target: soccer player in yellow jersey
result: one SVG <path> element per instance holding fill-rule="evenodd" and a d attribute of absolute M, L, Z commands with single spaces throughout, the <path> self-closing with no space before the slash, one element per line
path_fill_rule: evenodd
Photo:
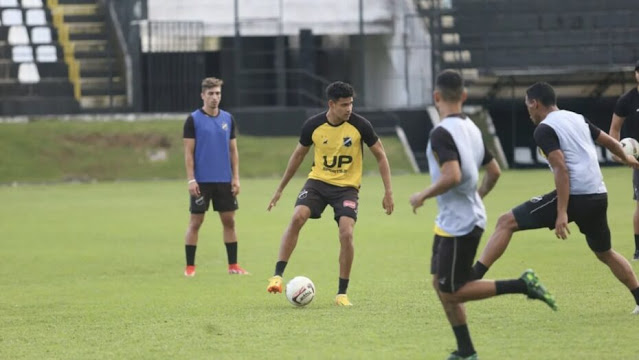
<path fill-rule="evenodd" d="M 363 145 L 366 144 L 376 158 L 385 189 L 382 204 L 386 214 L 390 215 L 394 208 L 391 185 L 390 167 L 382 143 L 369 121 L 353 112 L 353 100 L 354 92 L 351 85 L 340 81 L 330 84 L 326 89 L 329 109 L 306 120 L 302 128 L 299 143 L 291 156 L 281 181 L 268 206 L 269 211 L 276 205 L 284 189 L 299 167 L 312 145 L 314 145 L 314 162 L 306 183 L 298 194 L 292 218 L 282 237 L 274 276 L 269 279 L 267 291 L 271 293 L 282 293 L 283 273 L 298 240 L 300 230 L 309 218 L 319 218 L 327 205 L 331 206 L 339 229 L 340 251 L 339 260 L 340 268 L 338 292 L 335 301 L 338 306 L 352 306 L 346 294 L 354 255 L 353 232 L 358 210 L 358 193 L 362 177 Z"/>

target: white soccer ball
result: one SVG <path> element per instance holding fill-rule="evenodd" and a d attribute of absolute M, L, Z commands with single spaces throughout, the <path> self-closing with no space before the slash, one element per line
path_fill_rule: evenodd
<path fill-rule="evenodd" d="M 629 138 L 625 138 L 620 141 L 621 144 L 625 154 L 630 155 L 634 157 L 639 159 L 639 143 L 636 139 L 628 137 Z"/>
<path fill-rule="evenodd" d="M 313 283 L 309 278 L 302 276 L 297 276 L 292 279 L 287 283 L 286 288 L 286 297 L 293 305 L 298 306 L 304 306 L 309 304 L 313 299 L 315 295 L 315 287 Z"/>

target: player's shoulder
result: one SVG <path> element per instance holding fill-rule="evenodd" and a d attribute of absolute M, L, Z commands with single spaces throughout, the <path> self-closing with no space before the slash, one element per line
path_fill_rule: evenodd
<path fill-rule="evenodd" d="M 327 122 L 326 114 L 326 110 L 322 112 L 314 115 L 308 118 L 304 121 L 303 128 L 316 128 L 323 124 Z"/>
<path fill-rule="evenodd" d="M 617 102 L 626 102 L 634 100 L 639 100 L 639 91 L 637 87 L 633 87 L 633 88 L 623 94 L 618 98 Z"/>
<path fill-rule="evenodd" d="M 357 113 L 353 112 L 350 117 L 349 122 L 350 123 L 354 125 L 363 125 L 372 126 L 371 122 L 363 116 Z"/>
<path fill-rule="evenodd" d="M 222 109 L 219 109 L 219 114 L 224 116 L 227 117 L 231 118 L 232 116 L 233 115 L 229 112 Z"/>

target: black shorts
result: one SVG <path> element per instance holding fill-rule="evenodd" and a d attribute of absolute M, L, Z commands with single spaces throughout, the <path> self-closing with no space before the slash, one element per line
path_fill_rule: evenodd
<path fill-rule="evenodd" d="M 209 210 L 209 202 L 213 202 L 213 211 L 222 212 L 234 211 L 238 209 L 238 205 L 236 197 L 232 193 L 230 183 L 199 183 L 200 193 L 199 197 L 190 196 L 190 212 L 193 214 L 202 214 Z"/>
<path fill-rule="evenodd" d="M 357 220 L 358 204 L 358 189 L 351 187 L 342 187 L 333 185 L 314 179 L 308 179 L 298 195 L 295 206 L 304 205 L 308 207 L 311 211 L 310 217 L 315 219 L 320 218 L 326 206 L 329 205 L 334 208 L 334 218 L 338 223 L 340 217 L 345 216 Z"/>
<path fill-rule="evenodd" d="M 470 233 L 462 236 L 454 237 L 446 237 L 438 235 L 434 236 L 432 251 L 431 266 L 431 274 L 436 274 L 439 282 L 439 290 L 446 293 L 454 293 L 465 284 L 472 280 L 472 267 L 479 243 L 484 230 L 476 226 Z"/>
<path fill-rule="evenodd" d="M 639 200 L 639 170 L 633 169 L 633 178 L 632 182 L 633 186 L 633 199 L 635 200 Z"/>
<path fill-rule="evenodd" d="M 585 235 L 589 246 L 592 251 L 599 252 L 603 252 L 611 249 L 611 241 L 610 230 L 607 221 L 607 210 L 608 202 L 606 193 L 601 194 L 577 195 L 570 195 L 569 200 L 567 213 L 569 222 L 575 222 L 581 233 Z M 512 211 L 520 230 L 544 228 L 554 229 L 557 215 L 557 206 L 556 202 L 557 196 L 556 190 L 539 197 L 534 197 L 530 200 L 516 207 Z"/>

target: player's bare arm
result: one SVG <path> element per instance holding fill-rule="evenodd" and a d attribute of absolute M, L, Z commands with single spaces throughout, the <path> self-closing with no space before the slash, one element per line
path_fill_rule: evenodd
<path fill-rule="evenodd" d="M 376 159 L 378 164 L 378 168 L 384 185 L 385 191 L 382 204 L 388 216 L 394 211 L 394 203 L 392 195 L 391 175 L 389 163 L 382 144 L 381 139 L 379 139 L 375 144 L 370 147 L 371 152 L 372 152 Z"/>
<path fill-rule="evenodd" d="M 558 239 L 566 239 L 568 234 L 570 234 L 568 227 L 568 221 L 567 210 L 570 193 L 570 177 L 568 169 L 566 165 L 564 155 L 561 150 L 557 149 L 557 150 L 552 151 L 547 155 L 547 159 L 551 166 L 553 171 L 557 195 L 557 217 L 555 227 L 555 233 Z"/>
<path fill-rule="evenodd" d="M 183 141 L 184 146 L 185 166 L 188 184 L 188 189 L 189 193 L 193 196 L 200 196 L 199 184 L 195 181 L 194 168 L 194 157 L 195 143 L 195 139 L 189 138 L 185 138 Z"/>
<path fill-rule="evenodd" d="M 414 212 L 424 204 L 425 200 L 447 192 L 450 189 L 457 185 L 461 182 L 461 170 L 459 160 L 450 160 L 441 165 L 440 172 L 441 174 L 437 181 L 422 191 L 413 194 L 409 200 Z"/>
<path fill-rule="evenodd" d="M 597 144 L 603 146 L 607 149 L 613 153 L 615 161 L 619 162 L 639 170 L 639 162 L 633 156 L 625 154 L 621 145 L 617 139 L 613 136 L 607 134 L 602 131 L 596 140 Z M 612 125 L 611 127 L 611 134 L 612 132 Z"/>
<path fill-rule="evenodd" d="M 298 143 L 296 148 L 293 152 L 289 160 L 288 164 L 281 181 L 279 185 L 268 206 L 267 210 L 270 211 L 274 207 L 281 196 L 284 189 L 290 180 L 294 175 L 303 161 L 308 152 L 309 152 L 310 146 L 308 147 L 302 145 Z"/>
<path fill-rule="evenodd" d="M 620 134 L 621 128 L 625 120 L 625 117 L 621 117 L 616 114 L 613 114 L 613 115 L 610 128 L 609 133 L 610 136 L 617 140 L 620 140 Z"/>
<path fill-rule="evenodd" d="M 482 199 L 493 189 L 497 182 L 501 174 L 501 170 L 498 162 L 494 158 L 484 166 L 486 171 L 481 184 L 478 190 L 479 194 Z"/>
<path fill-rule="evenodd" d="M 229 144 L 230 156 L 231 167 L 232 171 L 231 190 L 234 196 L 237 196 L 240 192 L 240 188 L 239 165 L 239 155 L 237 145 L 237 139 L 231 139 Z"/>

